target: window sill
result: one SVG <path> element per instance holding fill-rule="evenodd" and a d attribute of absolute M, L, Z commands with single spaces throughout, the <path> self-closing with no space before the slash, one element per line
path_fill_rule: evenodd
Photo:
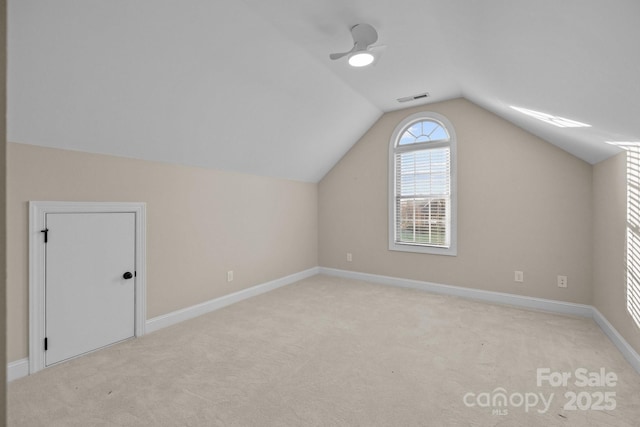
<path fill-rule="evenodd" d="M 394 251 L 415 253 L 419 253 L 436 255 L 453 256 L 457 256 L 457 249 L 454 244 L 448 248 L 444 248 L 432 246 L 428 246 L 407 244 L 402 244 L 391 242 L 389 245 L 389 250 Z"/>

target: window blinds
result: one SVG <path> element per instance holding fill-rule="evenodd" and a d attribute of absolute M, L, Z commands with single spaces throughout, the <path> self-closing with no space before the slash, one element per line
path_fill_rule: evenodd
<path fill-rule="evenodd" d="M 417 149 L 409 151 L 403 151 L 395 153 L 395 199 L 395 217 L 396 243 L 436 246 L 448 248 L 450 244 L 450 236 L 449 221 L 451 206 L 450 159 L 450 147 L 444 147 Z"/>

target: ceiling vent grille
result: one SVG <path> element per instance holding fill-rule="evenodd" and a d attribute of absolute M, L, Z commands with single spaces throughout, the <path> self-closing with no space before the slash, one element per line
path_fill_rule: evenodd
<path fill-rule="evenodd" d="M 430 96 L 428 92 L 424 92 L 416 95 L 400 98 L 396 100 L 401 103 L 413 101 L 422 99 L 427 98 Z"/>

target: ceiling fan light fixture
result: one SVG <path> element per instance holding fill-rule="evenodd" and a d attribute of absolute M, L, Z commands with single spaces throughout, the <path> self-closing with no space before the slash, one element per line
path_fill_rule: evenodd
<path fill-rule="evenodd" d="M 348 60 L 349 65 L 353 67 L 364 67 L 369 65 L 373 63 L 376 57 L 371 53 L 367 51 L 360 51 L 352 53 L 349 57 Z"/>
<path fill-rule="evenodd" d="M 365 67 L 373 63 L 377 59 L 370 50 L 378 39 L 378 35 L 375 29 L 371 25 L 362 23 L 355 25 L 351 28 L 351 34 L 353 39 L 353 43 L 352 47 L 349 51 L 337 53 L 331 53 L 328 57 L 332 60 L 337 60 L 344 57 L 347 57 L 349 65 L 353 67 Z"/>

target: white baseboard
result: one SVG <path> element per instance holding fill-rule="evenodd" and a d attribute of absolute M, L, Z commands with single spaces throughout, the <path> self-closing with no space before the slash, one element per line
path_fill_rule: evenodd
<path fill-rule="evenodd" d="M 315 275 L 319 273 L 319 267 L 313 267 L 313 268 L 258 285 L 245 289 L 189 307 L 179 310 L 147 320 L 145 333 L 150 333 L 166 327 L 228 306 L 241 301 L 267 292 L 296 282 Z"/>
<path fill-rule="evenodd" d="M 640 373 L 640 356 L 628 343 L 602 314 L 594 307 L 592 307 L 593 311 L 593 318 L 603 331 L 637 372 Z"/>
<path fill-rule="evenodd" d="M 12 362 L 8 363 L 7 370 L 7 382 L 9 382 L 29 375 L 29 358 L 25 358 Z"/>
<path fill-rule="evenodd" d="M 379 284 L 416 289 L 434 293 L 448 295 L 494 303 L 503 304 L 564 314 L 592 317 L 592 306 L 538 298 L 522 296 L 511 294 L 475 289 L 433 283 L 429 282 L 378 275 L 320 267 L 320 273 L 332 276 L 366 281 Z"/>
<path fill-rule="evenodd" d="M 640 356 L 598 310 L 592 306 L 538 298 L 521 296 L 503 293 L 433 283 L 344 270 L 320 267 L 320 273 L 325 275 L 365 281 L 378 284 L 422 290 L 433 293 L 448 295 L 494 303 L 510 305 L 529 309 L 533 309 L 562 314 L 576 315 L 584 317 L 593 318 L 603 331 L 634 369 L 640 374 Z"/>
<path fill-rule="evenodd" d="M 313 268 L 245 289 L 199 304 L 179 310 L 147 320 L 145 326 L 145 333 L 150 333 L 171 325 L 217 310 L 238 302 L 296 282 L 315 275 L 319 274 L 319 267 L 313 267 Z M 29 375 L 29 358 L 19 360 L 9 363 L 7 367 L 7 382 Z"/>
<path fill-rule="evenodd" d="M 524 308 L 541 310 L 556 313 L 574 315 L 593 318 L 634 369 L 640 374 L 640 356 L 596 308 L 589 305 L 577 304 L 545 299 L 528 297 L 496 292 L 433 283 L 322 267 L 316 267 L 268 282 L 205 302 L 150 319 L 146 323 L 146 334 L 163 328 L 225 307 L 244 300 L 296 282 L 315 275 L 319 274 L 365 281 L 385 285 L 416 289 L 434 293 L 448 295 L 494 303 L 510 305 Z M 26 358 L 7 364 L 7 382 L 29 375 L 29 362 Z"/>

